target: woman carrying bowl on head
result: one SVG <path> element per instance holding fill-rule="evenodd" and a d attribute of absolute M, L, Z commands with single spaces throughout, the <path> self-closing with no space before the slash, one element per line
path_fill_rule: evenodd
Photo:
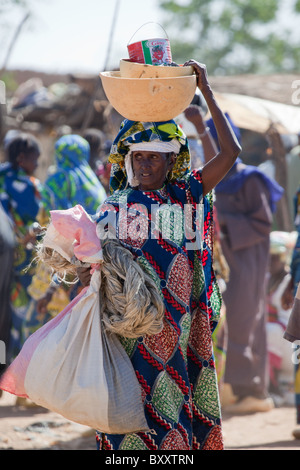
<path fill-rule="evenodd" d="M 104 240 L 108 235 L 117 237 L 122 245 L 132 252 L 134 258 L 154 280 L 164 302 L 165 310 L 162 329 L 158 334 L 131 338 L 119 335 L 120 340 L 131 360 L 141 388 L 141 397 L 150 431 L 123 435 L 109 435 L 97 431 L 98 448 L 105 450 L 178 450 L 223 449 L 220 409 L 211 335 L 218 321 L 221 299 L 212 266 L 212 239 L 213 209 L 211 191 L 230 169 L 241 149 L 227 120 L 216 101 L 208 80 L 205 66 L 191 59 L 186 65 L 192 65 L 197 76 L 197 84 L 205 99 L 217 130 L 221 150 L 202 168 L 190 171 L 190 157 L 187 138 L 173 120 L 165 122 L 136 122 L 124 120 L 112 146 L 109 160 L 112 164 L 110 185 L 111 195 L 102 206 L 97 217 L 98 236 Z M 78 273 L 83 283 L 89 283 L 89 272 L 82 268 Z"/>

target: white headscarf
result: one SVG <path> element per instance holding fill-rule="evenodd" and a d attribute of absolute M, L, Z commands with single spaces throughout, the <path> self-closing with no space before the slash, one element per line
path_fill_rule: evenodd
<path fill-rule="evenodd" d="M 177 139 L 173 139 L 168 142 L 164 142 L 160 140 L 154 140 L 149 142 L 145 142 L 135 143 L 130 145 L 130 150 L 127 154 L 125 158 L 125 167 L 129 184 L 134 187 L 140 183 L 135 176 L 133 171 L 132 164 L 132 151 L 151 151 L 165 153 L 173 153 L 178 154 L 181 146 Z"/>

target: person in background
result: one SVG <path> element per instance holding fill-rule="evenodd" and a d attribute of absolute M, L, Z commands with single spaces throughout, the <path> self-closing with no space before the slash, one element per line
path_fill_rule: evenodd
<path fill-rule="evenodd" d="M 276 405 L 291 405 L 294 399 L 294 380 L 293 365 L 291 359 L 291 346 L 284 340 L 283 335 L 288 323 L 288 320 L 292 309 L 282 307 L 282 297 L 291 279 L 290 267 L 289 266 L 292 252 L 295 241 L 295 236 L 296 232 L 288 233 L 290 232 L 272 231 L 270 235 L 270 254 L 269 269 L 267 291 L 267 341 L 269 360 L 269 391 Z"/>
<path fill-rule="evenodd" d="M 300 312 L 299 308 L 300 290 L 300 186 L 299 186 L 294 198 L 295 218 L 295 225 L 297 232 L 297 238 L 292 257 L 291 266 L 291 280 L 286 289 L 283 295 L 282 301 L 284 308 L 292 308 L 292 311 L 284 337 L 291 342 L 300 341 Z M 297 358 L 294 362 L 295 378 L 295 389 L 296 421 L 297 426 L 293 433 L 295 438 L 300 439 L 300 359 L 298 354 Z"/>
<path fill-rule="evenodd" d="M 230 275 L 223 296 L 226 309 L 227 337 L 227 345 L 222 404 L 224 410 L 233 413 L 268 411 L 273 408 L 274 404 L 268 393 L 268 378 L 265 306 L 266 296 L 266 281 L 269 253 L 269 239 L 276 203 L 282 196 L 283 190 L 277 183 L 264 175 L 257 167 L 245 165 L 239 157 L 228 173 L 215 188 L 217 214 L 220 226 L 222 250 L 229 267 Z M 213 121 L 209 119 L 207 124 L 218 146 L 218 140 Z M 240 131 L 226 114 L 239 141 Z"/>
<path fill-rule="evenodd" d="M 298 189 L 299 182 L 300 166 L 300 131 L 297 136 L 297 144 L 291 148 L 286 156 L 287 166 L 287 171 L 288 185 L 287 189 L 288 195 L 289 206 L 292 218 L 293 220 L 295 210 L 294 205 L 295 205 L 294 200 L 295 195 Z"/>
<path fill-rule="evenodd" d="M 198 89 L 197 89 L 193 98 L 190 104 L 180 115 L 175 118 L 176 123 L 181 127 L 188 139 L 191 158 L 191 168 L 198 168 L 203 166 L 206 161 L 215 156 L 217 150 L 212 138 L 207 131 L 204 117 L 207 113 L 208 109 L 202 94 Z M 209 149 L 206 148 L 206 156 L 203 146 L 209 144 L 209 140 L 211 140 L 211 144 L 214 148 L 214 151 L 212 155 Z"/>
<path fill-rule="evenodd" d="M 102 148 L 105 141 L 105 135 L 101 130 L 93 128 L 88 128 L 83 132 L 82 137 L 89 143 L 90 149 L 90 154 L 89 163 L 94 172 L 98 177 L 98 171 L 101 171 L 103 166 L 102 159 Z"/>
<path fill-rule="evenodd" d="M 42 208 L 39 215 L 41 225 L 47 225 L 51 210 L 58 210 L 67 209 L 79 204 L 90 214 L 94 214 L 106 197 L 106 192 L 89 164 L 91 151 L 94 159 L 96 149 L 99 149 L 100 143 L 99 133 L 89 131 L 90 139 L 92 143 L 92 151 L 87 140 L 77 134 L 69 134 L 61 136 L 55 144 L 55 166 L 45 181 L 43 191 Z M 62 283 L 55 278 L 51 280 L 51 274 L 47 268 L 39 265 L 38 270 L 29 289 L 37 302 L 37 309 L 40 321 L 45 322 L 43 318 L 49 310 L 53 317 L 61 311 L 68 302 L 80 292 L 81 285 L 73 279 L 68 279 L 69 283 Z"/>
<path fill-rule="evenodd" d="M 187 121 L 191 122 L 193 127 L 180 126 L 184 128 L 191 129 L 192 138 L 188 138 L 189 144 L 192 140 L 193 144 L 190 150 L 191 156 L 191 168 L 201 167 L 215 156 L 218 151 L 216 144 L 205 121 L 204 117 L 207 112 L 207 108 L 202 95 L 199 91 L 195 96 L 190 106 L 183 113 Z M 226 359 L 227 338 L 226 315 L 226 309 L 223 301 L 221 308 L 220 318 L 217 326 L 212 336 L 220 395 L 222 396 Z M 229 267 L 222 252 L 220 236 L 220 229 L 216 207 L 214 207 L 214 257 L 213 261 L 214 265 L 214 269 L 221 293 L 226 289 L 226 283 L 229 279 Z"/>
<path fill-rule="evenodd" d="M 43 206 L 47 214 L 52 210 L 58 210 L 67 209 L 79 204 L 90 214 L 94 214 L 106 197 L 106 193 L 102 185 L 96 176 L 89 163 L 90 157 L 90 150 L 89 143 L 81 136 L 74 134 L 62 136 L 55 144 L 55 167 L 44 183 L 43 200 Z"/>
<path fill-rule="evenodd" d="M 97 129 L 91 128 L 85 130 L 83 134 L 83 138 L 87 140 L 90 146 L 90 163 L 91 167 L 97 176 L 105 190 L 108 195 L 109 189 L 109 178 L 111 166 L 107 160 L 107 154 L 109 154 L 111 143 L 107 141 L 103 132 Z"/>
<path fill-rule="evenodd" d="M 291 313 L 286 329 L 284 333 L 284 338 L 295 346 L 292 355 L 292 362 L 294 366 L 294 390 L 295 398 L 294 402 L 296 407 L 296 423 L 297 425 L 292 434 L 296 439 L 300 439 L 300 355 L 299 351 L 300 339 L 300 283 L 298 283 L 295 296 L 292 304 L 291 305 Z"/>
<path fill-rule="evenodd" d="M 0 340 L 5 346 L 5 357 L 0 357 L 0 375 L 5 370 L 8 358 L 6 353 L 9 351 L 10 341 L 10 336 L 12 317 L 12 311 L 10 301 L 11 288 L 13 281 L 13 266 L 14 260 L 15 238 L 13 228 L 11 221 L 0 203 L 0 218 L 1 222 L 0 227 L 0 262 L 1 266 L 0 279 Z M 2 348 L 0 352 L 4 352 Z"/>
<path fill-rule="evenodd" d="M 286 203 L 289 214 L 285 214 L 285 227 L 292 227 L 292 223 L 294 215 L 294 196 L 297 190 L 299 182 L 300 166 L 300 133 L 297 135 L 283 135 L 279 133 L 274 126 L 271 126 L 266 134 L 268 143 L 268 147 L 266 149 L 266 160 L 258 165 L 259 169 L 270 178 L 276 180 L 276 174 L 281 171 L 287 175 L 283 177 L 283 182 L 285 183 Z M 278 159 L 283 153 L 285 162 L 281 162 L 280 170 L 276 171 L 276 164 L 278 167 Z M 290 228 L 286 228 L 287 231 Z"/>
<path fill-rule="evenodd" d="M 12 311 L 12 319 L 9 356 L 11 361 L 19 352 L 25 339 L 25 322 L 35 309 L 35 303 L 27 291 L 36 267 L 31 263 L 35 254 L 33 250 L 36 240 L 36 236 L 39 230 L 37 218 L 41 203 L 42 184 L 34 175 L 41 152 L 39 143 L 31 134 L 20 133 L 5 140 L 5 153 L 7 161 L 0 166 L 0 199 L 4 210 L 11 220 L 16 240 L 13 281 L 11 285 L 11 294 L 10 299 Z"/>

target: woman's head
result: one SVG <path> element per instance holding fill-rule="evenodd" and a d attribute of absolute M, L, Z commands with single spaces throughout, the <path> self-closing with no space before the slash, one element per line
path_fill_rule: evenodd
<path fill-rule="evenodd" d="M 174 152 L 170 153 L 166 152 L 161 152 L 149 150 L 137 150 L 131 152 L 133 174 L 139 189 L 146 191 L 158 189 L 162 187 L 170 171 L 171 172 L 174 165 L 176 156 Z"/>
<path fill-rule="evenodd" d="M 157 189 L 161 187 L 167 176 L 169 180 L 175 180 L 181 177 L 190 170 L 190 155 L 186 137 L 183 132 L 173 120 L 164 122 L 136 122 L 124 120 L 117 136 L 113 143 L 110 154 L 109 159 L 112 164 L 111 178 L 110 183 L 110 191 L 112 192 L 118 189 L 124 189 L 128 183 L 132 186 L 139 186 L 142 180 L 144 189 Z M 151 152 L 152 156 L 151 160 L 148 159 L 149 155 L 144 152 Z M 137 152 L 141 153 L 136 160 Z M 152 169 L 150 173 L 150 161 Z M 140 158 L 142 153 L 144 158 Z"/>
<path fill-rule="evenodd" d="M 26 174 L 30 176 L 33 175 L 38 165 L 38 159 L 40 155 L 40 147 L 38 142 L 33 136 L 29 134 L 22 133 L 17 136 L 11 140 L 6 149 L 7 157 L 13 168 L 16 169 L 20 168 L 24 170 Z"/>
<path fill-rule="evenodd" d="M 90 128 L 85 130 L 83 134 L 83 138 L 89 143 L 90 149 L 90 158 L 89 162 L 90 166 L 94 169 L 97 168 L 97 161 L 102 158 L 101 157 L 101 153 L 103 144 L 105 141 L 105 137 L 104 133 L 100 130 L 94 128 Z"/>
<path fill-rule="evenodd" d="M 90 156 L 90 147 L 88 141 L 82 137 L 78 135 L 74 134 L 69 134 L 63 136 L 55 142 L 55 156 L 57 165 L 66 168 L 72 168 L 77 167 L 83 164 L 87 164 L 89 160 Z"/>
<path fill-rule="evenodd" d="M 100 130 L 93 128 L 89 128 L 84 131 L 82 137 L 89 143 L 91 155 L 92 154 L 93 155 L 97 154 L 98 157 L 99 155 L 100 150 L 101 152 L 102 146 L 105 140 L 105 136 L 103 132 Z"/>
<path fill-rule="evenodd" d="M 174 165 L 176 161 L 176 157 L 180 150 L 180 144 L 176 138 L 166 142 L 156 139 L 149 142 L 139 142 L 130 144 L 130 150 L 125 158 L 125 167 L 128 180 L 131 186 L 137 186 L 142 190 L 151 190 L 161 188 L 167 178 L 171 173 Z"/>

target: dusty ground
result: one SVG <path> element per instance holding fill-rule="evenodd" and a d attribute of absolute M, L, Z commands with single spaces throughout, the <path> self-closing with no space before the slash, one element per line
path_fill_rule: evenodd
<path fill-rule="evenodd" d="M 292 432 L 296 426 L 295 408 L 291 407 L 281 407 L 265 413 L 257 413 L 249 415 L 239 416 L 230 416 L 223 413 L 223 426 L 226 448 L 229 450 L 300 450 L 300 440 L 293 439 Z"/>
<path fill-rule="evenodd" d="M 69 421 L 57 414 L 38 407 L 27 408 L 15 405 L 15 396 L 4 393 L 0 401 L 0 450 L 8 449 L 13 450 L 96 450 L 94 431 L 84 426 Z M 236 416 L 223 415 L 223 425 L 226 449 L 231 450 L 300 450 L 300 440 L 293 439 L 292 432 L 295 427 L 295 411 L 293 407 L 281 407 L 266 413 L 257 413 L 252 415 Z"/>
<path fill-rule="evenodd" d="M 94 431 L 86 427 L 67 420 L 57 414 L 40 407 L 27 407 L 15 405 L 16 397 L 4 392 L 0 400 L 0 450 L 4 449 L 23 450 L 46 450 L 50 449 L 57 450 L 93 450 L 96 448 Z"/>

